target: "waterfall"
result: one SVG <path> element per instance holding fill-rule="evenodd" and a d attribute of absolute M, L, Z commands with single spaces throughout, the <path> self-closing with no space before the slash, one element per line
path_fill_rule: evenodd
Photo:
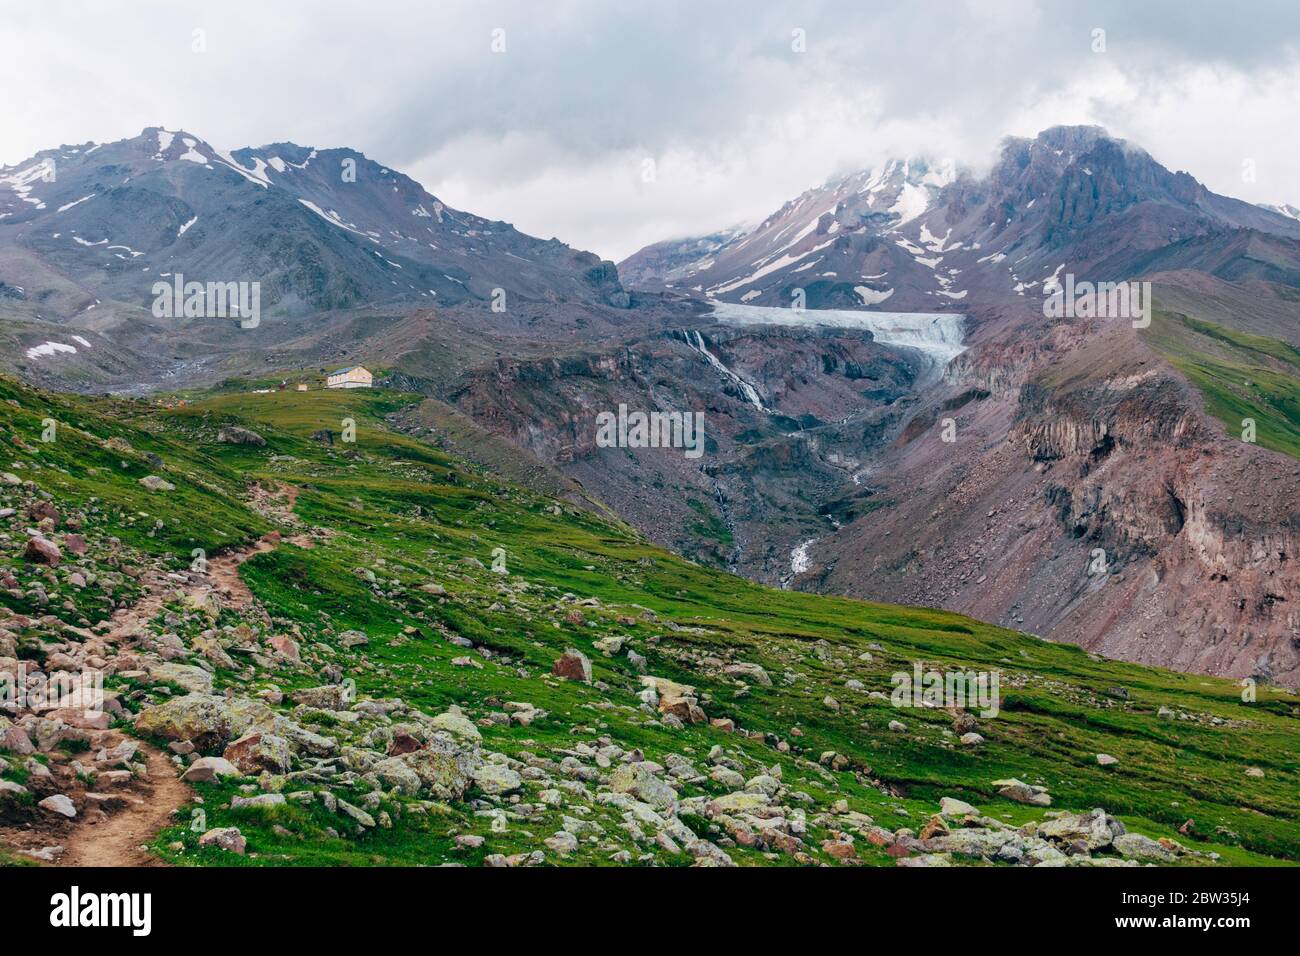
<path fill-rule="evenodd" d="M 696 330 L 685 330 L 686 343 L 692 348 L 703 356 L 709 364 L 725 377 L 735 383 L 748 403 L 760 410 L 767 411 L 757 390 L 751 384 L 729 368 L 708 349 L 701 333 Z"/>

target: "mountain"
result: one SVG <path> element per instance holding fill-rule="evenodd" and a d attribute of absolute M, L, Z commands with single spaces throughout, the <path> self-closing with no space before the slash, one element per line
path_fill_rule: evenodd
<path fill-rule="evenodd" d="M 749 229 L 743 226 L 737 226 L 705 236 L 681 240 L 668 240 L 647 246 L 619 264 L 620 277 L 630 286 L 645 286 L 664 285 L 668 287 L 688 279 L 696 272 L 712 264 L 712 256 L 733 241 L 747 234 Z"/>
<path fill-rule="evenodd" d="M 1260 207 L 1269 211 L 1294 219 L 1300 220 L 1300 208 L 1289 204 L 1262 204 L 1261 202 Z"/>
<path fill-rule="evenodd" d="M 625 524 L 500 478 L 448 451 L 420 396 L 384 390 L 195 393 L 185 406 L 44 392 L 0 376 L 0 424 L 8 448 L 0 491 L 0 671 L 39 689 L 59 672 L 104 674 L 103 707 L 47 706 L 39 692 L 5 700 L 0 718 L 0 863 L 215 866 L 816 866 L 1240 866 L 1300 858 L 1294 695 L 1267 687 L 1245 702 L 1236 683 L 1111 661 L 953 614 L 769 589 L 662 551 Z M 947 708 L 895 692 L 914 675 L 984 675 L 985 697 Z M 345 418 L 357 423 L 356 443 L 321 432 Z M 49 418 L 59 422 L 57 441 L 39 440 Z"/>
<path fill-rule="evenodd" d="M 285 143 L 227 153 L 186 132 L 152 128 L 129 140 L 50 149 L 0 173 L 0 307 L 8 320 L 30 324 L 20 345 L 40 346 L 43 336 L 71 355 L 96 350 L 129 367 L 135 354 L 163 351 L 180 324 L 152 315 L 153 283 L 183 275 L 188 282 L 259 282 L 264 339 L 282 338 L 298 328 L 291 320 L 359 307 L 542 306 L 563 303 L 622 308 L 630 303 L 612 264 L 558 242 L 525 236 L 506 223 L 490 221 L 449 207 L 408 177 L 348 149 L 313 149 Z M 231 346 L 230 322 L 185 323 L 182 346 L 199 339 L 211 350 Z M 122 370 L 111 365 L 100 370 L 108 378 Z M 61 335 L 46 325 L 66 326 Z"/>
<path fill-rule="evenodd" d="M 1093 127 L 1054 127 L 1032 139 L 1008 138 L 989 176 L 978 179 L 949 165 L 915 161 L 891 162 L 879 170 L 857 173 L 803 194 L 768 217 L 760 226 L 712 247 L 694 262 L 676 264 L 674 275 L 653 273 L 648 267 L 662 251 L 655 245 L 632 255 L 619 267 L 645 285 L 684 289 L 718 301 L 789 307 L 797 290 L 802 290 L 806 308 L 877 308 L 893 310 L 961 311 L 975 294 L 987 299 L 1034 296 L 1066 262 L 1075 272 L 1101 279 L 1125 279 L 1140 256 L 1181 240 L 1240 229 L 1300 239 L 1300 222 L 1281 213 L 1212 193 L 1186 173 L 1168 171 L 1144 151 Z M 679 240 L 674 247 L 691 248 L 693 240 Z"/>
<path fill-rule="evenodd" d="M 790 305 L 793 289 L 803 289 L 808 308 L 853 308 L 882 303 L 893 295 L 893 287 L 880 281 L 893 274 L 895 285 L 901 280 L 899 273 L 917 273 L 910 280 L 919 283 L 929 273 L 883 237 L 917 219 L 958 176 L 953 164 L 914 160 L 891 162 L 880 170 L 856 173 L 807 192 L 789 202 L 755 227 L 735 229 L 701 238 L 664 242 L 645 248 L 620 263 L 620 272 L 631 284 L 687 290 L 724 301 L 781 306 Z"/>

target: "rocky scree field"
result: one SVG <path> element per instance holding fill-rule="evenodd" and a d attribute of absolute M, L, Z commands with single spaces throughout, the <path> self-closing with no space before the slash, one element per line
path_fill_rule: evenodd
<path fill-rule="evenodd" d="M 1249 703 L 1236 682 L 1121 663 L 951 614 L 770 589 L 672 556 L 622 524 L 504 481 L 441 450 L 438 432 L 401 413 L 420 398 L 392 392 L 212 393 L 182 404 L 63 396 L 0 380 L 0 670 L 35 687 L 43 673 L 95 669 L 106 675 L 103 714 L 67 707 L 33 711 L 10 699 L 0 720 L 0 862 L 52 864 L 87 861 L 90 846 L 109 847 L 95 862 L 212 865 L 1270 865 L 1300 858 L 1300 702 L 1288 691 L 1263 686 Z M 890 706 L 891 674 L 925 668 L 1001 672 L 1000 714 Z"/>

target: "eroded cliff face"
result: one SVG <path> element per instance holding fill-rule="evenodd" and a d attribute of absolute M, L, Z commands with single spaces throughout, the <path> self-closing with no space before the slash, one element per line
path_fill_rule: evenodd
<path fill-rule="evenodd" d="M 1075 347 L 1046 357 L 1019 388 L 1002 390 L 945 412 L 942 405 L 918 416 L 879 468 L 877 496 L 889 504 L 820 542 L 797 586 L 879 599 L 942 606 L 1085 647 L 1104 655 L 1187 670 L 1300 685 L 1300 569 L 1295 559 L 1300 531 L 1300 463 L 1229 435 L 1203 412 L 1198 393 L 1127 330 L 1092 328 L 1076 335 Z M 989 385 L 994 362 L 973 362 L 974 380 Z M 954 419 L 956 441 L 945 444 L 939 433 L 945 416 Z"/>
<path fill-rule="evenodd" d="M 1071 614 L 1050 632 L 1110 655 L 1242 677 L 1276 677 L 1296 682 L 1300 639 L 1300 568 L 1295 561 L 1300 514 L 1297 510 L 1295 462 L 1225 435 L 1201 415 L 1196 398 L 1181 381 L 1155 368 L 1135 375 L 1118 374 L 1097 388 L 1068 392 L 1055 400 L 1035 385 L 1022 391 L 1021 417 L 1007 438 L 1035 461 L 1053 463 L 1045 495 L 1060 529 L 1102 550 L 1107 567 L 1132 568 L 1135 587 L 1106 609 Z M 1159 608 L 1159 625 L 1144 624 L 1152 618 L 1147 602 Z M 1271 501 L 1261 500 L 1260 488 L 1269 488 Z"/>
<path fill-rule="evenodd" d="M 834 499 L 870 449 L 890 438 L 915 397 L 914 386 L 926 364 L 919 352 L 883 345 L 861 329 L 705 325 L 670 329 L 610 349 L 537 360 L 500 360 L 466 373 L 443 397 L 480 424 L 556 466 L 658 542 L 686 554 L 775 585 L 790 576 L 791 552 L 799 542 L 827 528 L 822 505 Z M 692 458 L 680 448 L 602 447 L 597 441 L 597 415 L 617 412 L 622 405 L 632 412 L 688 412 L 703 415 L 704 453 Z"/>
<path fill-rule="evenodd" d="M 638 377 L 632 352 L 621 348 L 609 353 L 587 353 L 533 360 L 498 360 L 485 368 L 476 370 L 448 395 L 448 400 L 487 428 L 548 461 L 567 463 L 595 452 L 595 416 L 601 411 L 617 407 L 620 394 L 640 391 L 645 385 Z"/>

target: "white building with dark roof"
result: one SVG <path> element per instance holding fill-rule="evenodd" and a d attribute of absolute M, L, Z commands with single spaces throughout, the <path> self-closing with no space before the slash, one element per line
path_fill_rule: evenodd
<path fill-rule="evenodd" d="M 363 366 L 351 366 L 330 372 L 327 377 L 327 388 L 346 388 L 373 387 L 373 374 Z"/>

